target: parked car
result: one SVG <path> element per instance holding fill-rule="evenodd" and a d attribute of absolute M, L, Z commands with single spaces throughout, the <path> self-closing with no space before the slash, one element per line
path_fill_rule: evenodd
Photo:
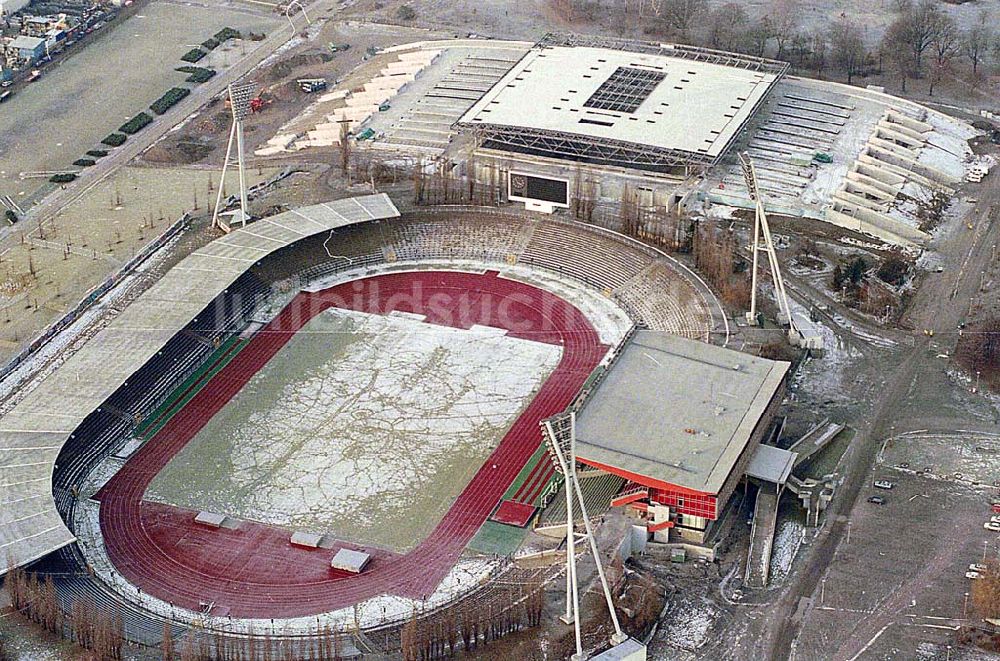
<path fill-rule="evenodd" d="M 964 576 L 968 579 L 973 579 L 973 580 L 982 578 L 982 574 L 978 572 L 974 571 L 967 571 Z"/>
<path fill-rule="evenodd" d="M 995 532 L 1000 532 L 1000 524 L 992 521 L 988 522 L 984 523 L 984 528 L 990 531 Z"/>
<path fill-rule="evenodd" d="M 872 496 L 867 499 L 867 502 L 878 505 L 884 505 L 886 502 L 885 498 L 878 496 Z"/>
<path fill-rule="evenodd" d="M 991 516 L 990 521 L 994 523 L 1000 523 L 1000 515 L 995 515 Z"/>
<path fill-rule="evenodd" d="M 984 563 L 970 563 L 968 570 L 974 572 L 982 572 L 986 571 L 987 567 Z"/>
<path fill-rule="evenodd" d="M 877 488 L 889 490 L 893 489 L 895 485 L 893 482 L 886 480 L 875 480 L 873 485 Z"/>

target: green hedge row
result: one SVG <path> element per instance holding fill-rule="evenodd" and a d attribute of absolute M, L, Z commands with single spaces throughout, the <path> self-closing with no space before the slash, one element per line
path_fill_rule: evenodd
<path fill-rule="evenodd" d="M 181 60 L 192 63 L 198 62 L 200 60 L 205 57 L 206 53 L 199 48 L 194 48 L 185 53 L 181 58 Z"/>
<path fill-rule="evenodd" d="M 108 155 L 109 152 L 105 150 L 90 150 L 86 152 L 86 155 L 95 158 L 101 158 Z"/>
<path fill-rule="evenodd" d="M 190 94 L 190 90 L 186 88 L 182 88 L 174 87 L 169 90 L 152 104 L 150 107 L 157 115 L 162 115 L 173 106 Z"/>
<path fill-rule="evenodd" d="M 73 165 L 83 167 L 89 167 L 95 165 L 96 161 L 92 159 L 80 158 L 73 162 Z"/>
<path fill-rule="evenodd" d="M 225 27 L 214 35 L 214 39 L 219 43 L 224 42 L 230 39 L 238 39 L 242 37 L 241 32 L 230 27 Z"/>
<path fill-rule="evenodd" d="M 206 82 L 216 75 L 216 71 L 212 69 L 201 69 L 191 74 L 185 81 L 197 84 Z"/>
<path fill-rule="evenodd" d="M 141 112 L 129 120 L 119 128 L 119 132 L 129 135 L 133 135 L 142 129 L 153 121 L 153 118 L 147 113 Z"/>
<path fill-rule="evenodd" d="M 212 51 L 220 45 L 219 41 L 213 37 L 201 43 L 201 47 L 208 51 Z"/>
<path fill-rule="evenodd" d="M 178 71 L 189 74 L 189 75 L 185 82 L 200 84 L 206 82 L 216 75 L 216 71 L 212 69 L 192 66 L 183 66 L 176 69 Z"/>
<path fill-rule="evenodd" d="M 102 140 L 101 143 L 112 147 L 116 147 L 124 144 L 126 140 L 126 136 L 119 133 L 112 133 Z"/>
<path fill-rule="evenodd" d="M 61 184 L 73 182 L 76 179 L 77 175 L 72 173 L 59 173 L 61 174 L 56 174 L 50 177 L 49 181 L 53 183 Z"/>

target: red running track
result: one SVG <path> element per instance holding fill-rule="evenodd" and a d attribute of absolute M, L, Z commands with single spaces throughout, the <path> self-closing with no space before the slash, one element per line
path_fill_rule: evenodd
<path fill-rule="evenodd" d="M 252 618 L 296 617 L 339 609 L 384 593 L 417 598 L 429 595 L 448 572 L 540 443 L 539 421 L 566 408 L 608 350 L 589 321 L 577 308 L 548 292 L 489 273 L 419 272 L 387 274 L 346 283 L 318 293 L 301 293 L 147 443 L 125 465 L 99 493 L 101 526 L 107 551 L 114 565 L 128 580 L 146 592 L 183 608 L 198 609 L 201 603 L 215 603 L 215 614 Z M 425 315 L 427 322 L 465 328 L 475 324 L 504 328 L 510 336 L 562 345 L 561 361 L 430 535 L 405 556 L 368 548 L 374 559 L 362 575 L 352 575 L 328 568 L 333 551 L 292 548 L 287 529 L 243 521 L 236 530 L 203 528 L 194 524 L 192 511 L 142 501 L 147 486 L 177 452 L 316 314 L 333 306 L 380 314 L 401 311 Z M 360 548 L 345 541 L 340 546 Z"/>

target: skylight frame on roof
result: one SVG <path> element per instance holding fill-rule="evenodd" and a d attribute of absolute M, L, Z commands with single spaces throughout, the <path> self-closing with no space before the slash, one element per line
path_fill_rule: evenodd
<path fill-rule="evenodd" d="M 584 103 L 584 107 L 625 113 L 630 114 L 634 113 L 666 77 L 666 73 L 660 70 L 635 67 L 619 66 L 598 88 Z"/>

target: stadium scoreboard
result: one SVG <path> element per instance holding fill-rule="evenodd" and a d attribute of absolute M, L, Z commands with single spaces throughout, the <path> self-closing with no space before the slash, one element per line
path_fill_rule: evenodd
<path fill-rule="evenodd" d="M 557 208 L 569 208 L 569 181 L 565 179 L 546 177 L 521 172 L 511 171 L 508 180 L 508 200 L 515 202 L 524 202 L 526 209 L 540 211 L 546 213 L 551 213 Z"/>

